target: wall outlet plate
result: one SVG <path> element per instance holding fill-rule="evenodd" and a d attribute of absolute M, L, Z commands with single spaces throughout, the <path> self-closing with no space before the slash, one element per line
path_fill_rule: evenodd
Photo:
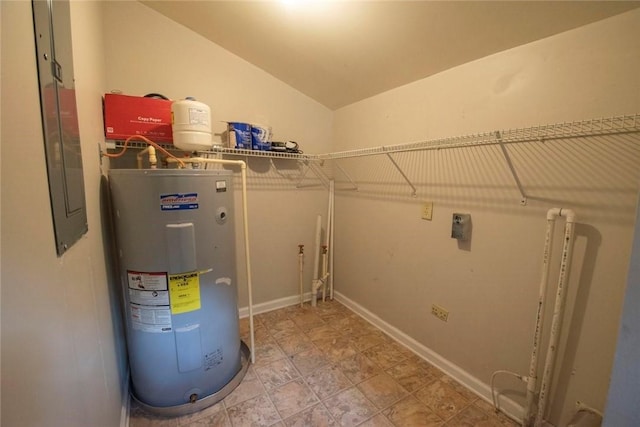
<path fill-rule="evenodd" d="M 431 202 L 424 202 L 422 206 L 421 217 L 424 220 L 432 220 L 433 208 L 433 203 Z"/>
<path fill-rule="evenodd" d="M 449 311 L 444 308 L 436 304 L 432 304 L 431 311 L 432 315 L 445 322 L 447 323 Z"/>

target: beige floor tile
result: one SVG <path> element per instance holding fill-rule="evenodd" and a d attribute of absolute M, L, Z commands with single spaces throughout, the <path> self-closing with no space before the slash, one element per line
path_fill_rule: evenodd
<path fill-rule="evenodd" d="M 223 400 L 226 409 L 265 393 L 264 387 L 254 371 L 254 367 L 249 367 L 248 371 L 240 384 L 228 395 Z"/>
<path fill-rule="evenodd" d="M 325 323 L 331 325 L 343 319 L 347 316 L 347 313 L 340 311 L 332 311 L 330 312 L 319 312 L 318 315 Z"/>
<path fill-rule="evenodd" d="M 285 353 L 280 348 L 275 340 L 271 339 L 272 340 L 261 342 L 256 342 L 255 357 L 255 366 L 258 366 L 268 364 L 272 362 L 286 357 Z"/>
<path fill-rule="evenodd" d="M 335 322 L 332 326 L 344 334 L 354 335 L 354 336 L 366 334 L 376 331 L 376 329 L 369 323 L 360 317 L 356 317 L 349 315 Z"/>
<path fill-rule="evenodd" d="M 258 344 L 266 342 L 274 340 L 263 325 L 259 324 L 260 325 L 254 326 L 254 339 L 257 345 Z M 241 332 L 240 338 L 250 347 L 250 331 L 248 328 L 245 332 Z"/>
<path fill-rule="evenodd" d="M 311 311 L 309 312 L 305 312 L 303 313 L 290 315 L 290 317 L 297 326 L 305 332 L 325 323 L 315 312 Z"/>
<path fill-rule="evenodd" d="M 357 388 L 352 387 L 324 401 L 325 406 L 337 422 L 344 427 L 351 426 L 355 426 L 373 416 L 377 410 L 373 404 L 367 400 L 365 396 Z"/>
<path fill-rule="evenodd" d="M 319 340 L 334 339 L 341 338 L 342 334 L 337 330 L 329 325 L 323 324 L 315 327 L 311 329 L 306 332 L 307 336 L 313 341 Z"/>
<path fill-rule="evenodd" d="M 407 359 L 409 356 L 406 352 L 402 351 L 398 346 L 391 343 L 385 343 L 370 348 L 362 352 L 365 355 L 375 363 L 384 369 L 387 369 Z"/>
<path fill-rule="evenodd" d="M 305 377 L 305 381 L 321 400 L 325 399 L 335 394 L 352 386 L 352 384 L 349 380 L 336 365 L 327 365 L 316 370 L 311 374 Z"/>
<path fill-rule="evenodd" d="M 258 366 L 255 367 L 255 372 L 258 376 L 267 390 L 269 390 L 282 385 L 300 376 L 297 370 L 287 358 L 283 358 L 270 363 Z"/>
<path fill-rule="evenodd" d="M 199 419 L 187 425 L 189 427 L 231 427 L 231 423 L 227 415 L 226 411 L 221 411 L 221 412 Z"/>
<path fill-rule="evenodd" d="M 296 334 L 303 333 L 295 324 L 291 319 L 285 319 L 277 322 L 269 326 L 269 332 L 273 337 L 277 339 Z"/>
<path fill-rule="evenodd" d="M 290 417 L 283 421 L 287 427 L 333 427 L 337 425 L 328 411 L 321 403 L 314 406 Z"/>
<path fill-rule="evenodd" d="M 443 420 L 424 404 L 412 396 L 408 396 L 390 407 L 381 412 L 396 426 L 403 427 L 417 426 L 424 427 L 437 427 L 443 425 Z"/>
<path fill-rule="evenodd" d="M 277 339 L 277 342 L 281 349 L 289 356 L 303 351 L 310 350 L 314 347 L 313 343 L 307 335 L 302 333 L 298 333 L 300 334 L 291 335 Z"/>
<path fill-rule="evenodd" d="M 469 405 L 445 424 L 445 426 L 456 427 L 504 427 L 505 425 L 498 417 L 489 414 L 474 405 Z"/>
<path fill-rule="evenodd" d="M 283 419 L 291 416 L 319 402 L 317 398 L 310 388 L 306 385 L 302 379 L 297 379 L 270 391 L 269 395 L 273 403 Z"/>
<path fill-rule="evenodd" d="M 357 336 L 351 337 L 352 344 L 360 351 L 366 350 L 372 347 L 390 342 L 387 336 L 380 332 L 373 332 Z"/>
<path fill-rule="evenodd" d="M 328 298 L 324 301 L 318 301 L 316 308 L 318 312 L 352 312 L 345 307 L 345 306 L 338 302 L 334 300 Z"/>
<path fill-rule="evenodd" d="M 289 317 L 287 313 L 283 310 L 276 310 L 258 314 L 253 317 L 262 323 L 266 326 L 269 326 L 282 320 L 287 320 Z"/>
<path fill-rule="evenodd" d="M 198 412 L 191 414 L 185 415 L 177 418 L 177 422 L 178 426 L 191 426 L 195 422 L 201 419 L 209 419 L 207 418 L 219 419 L 221 413 L 222 418 L 226 419 L 226 414 L 223 402 L 219 402 L 215 404 Z"/>
<path fill-rule="evenodd" d="M 383 409 L 403 398 L 409 393 L 389 375 L 385 373 L 381 373 L 360 383 L 357 387 L 365 396 L 370 401 L 379 409 Z"/>
<path fill-rule="evenodd" d="M 317 312 L 316 308 L 311 306 L 310 302 L 305 302 L 302 307 L 298 304 L 293 305 L 280 309 L 288 315 L 295 315 L 308 312 Z"/>
<path fill-rule="evenodd" d="M 320 367 L 329 363 L 325 355 L 318 349 L 314 346 L 312 349 L 298 353 L 294 355 L 290 356 L 291 361 L 304 377 Z"/>
<path fill-rule="evenodd" d="M 504 426 L 514 427 L 520 425 L 520 424 L 514 421 L 507 416 L 501 412 L 496 412 L 492 404 L 481 399 L 477 399 L 477 400 L 473 402 L 473 405 L 479 408 L 489 415 L 498 419 L 502 424 Z"/>
<path fill-rule="evenodd" d="M 381 372 L 381 368 L 364 355 L 361 352 L 352 357 L 341 360 L 337 364 L 345 375 L 352 383 L 357 384 Z"/>
<path fill-rule="evenodd" d="M 440 376 L 439 380 L 451 386 L 455 391 L 461 395 L 470 402 L 474 402 L 478 397 L 478 395 L 459 383 L 455 380 L 447 375 L 444 374 Z"/>
<path fill-rule="evenodd" d="M 336 338 L 323 339 L 314 341 L 315 345 L 325 354 L 328 360 L 334 363 L 346 358 L 355 356 L 358 352 L 351 344 L 349 339 L 342 337 Z"/>
<path fill-rule="evenodd" d="M 178 427 L 177 419 L 158 416 L 147 412 L 140 407 L 136 402 L 132 402 L 130 412 L 129 427 Z"/>
<path fill-rule="evenodd" d="M 279 414 L 266 394 L 264 394 L 227 409 L 228 416 L 233 426 L 270 426 L 281 421 Z"/>
<path fill-rule="evenodd" d="M 414 394 L 416 398 L 424 403 L 441 418 L 446 421 L 458 413 L 469 404 L 468 400 L 458 393 L 449 385 L 439 380 L 437 380 L 428 386 L 419 390 Z"/>
<path fill-rule="evenodd" d="M 373 417 L 358 426 L 359 427 L 393 427 L 393 424 L 382 414 L 378 414 Z"/>
<path fill-rule="evenodd" d="M 413 392 L 428 385 L 437 379 L 432 370 L 425 370 L 422 365 L 412 360 L 406 360 L 396 365 L 389 368 L 385 371 L 392 376 L 396 381 L 410 392 Z"/>

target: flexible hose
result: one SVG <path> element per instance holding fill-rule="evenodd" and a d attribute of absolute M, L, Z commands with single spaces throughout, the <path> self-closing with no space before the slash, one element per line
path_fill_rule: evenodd
<path fill-rule="evenodd" d="M 494 389 L 494 383 L 496 375 L 501 374 L 506 374 L 511 375 L 517 378 L 522 381 L 527 382 L 526 378 L 519 374 L 512 371 L 506 370 L 498 370 L 492 373 L 490 384 L 492 400 L 493 405 L 495 413 L 499 412 L 499 409 Z"/>

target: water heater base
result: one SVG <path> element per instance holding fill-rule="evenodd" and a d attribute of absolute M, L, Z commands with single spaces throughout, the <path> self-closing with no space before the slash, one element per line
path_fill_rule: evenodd
<path fill-rule="evenodd" d="M 197 412 L 215 404 L 223 399 L 233 391 L 242 381 L 248 369 L 250 362 L 250 348 L 241 340 L 241 369 L 226 385 L 216 392 L 194 402 L 185 404 L 166 407 L 157 407 L 146 404 L 135 397 L 132 392 L 131 396 L 143 409 L 149 413 L 165 417 L 176 417 L 186 415 Z"/>

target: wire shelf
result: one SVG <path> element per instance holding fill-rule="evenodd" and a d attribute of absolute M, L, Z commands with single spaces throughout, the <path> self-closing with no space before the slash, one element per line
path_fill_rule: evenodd
<path fill-rule="evenodd" d="M 308 161 L 319 161 L 415 151 L 469 147 L 509 143 L 517 143 L 592 136 L 597 136 L 640 132 L 640 114 L 629 115 L 572 122 L 543 125 L 532 127 L 489 132 L 430 140 L 425 140 L 407 143 L 320 154 L 308 154 L 272 151 L 263 151 L 215 147 L 212 150 L 201 152 L 205 154 L 218 154 L 229 156 L 273 158 Z M 123 141 L 108 141 L 107 149 L 123 148 Z M 131 141 L 128 147 L 139 149 L 146 148 L 147 144 L 142 142 Z M 158 144 L 168 150 L 178 150 L 171 144 Z"/>
<path fill-rule="evenodd" d="M 621 116 L 547 125 L 517 129 L 513 129 L 438 139 L 413 142 L 401 144 L 375 147 L 323 154 L 317 156 L 322 159 L 339 159 L 404 152 L 467 147 L 508 143 L 515 143 L 570 138 L 640 132 L 640 114 Z"/>
<path fill-rule="evenodd" d="M 275 151 L 263 151 L 243 149 L 237 149 L 221 147 L 214 147 L 212 150 L 204 152 L 207 153 L 229 155 L 233 156 L 250 157 L 274 158 L 310 161 L 321 160 L 318 155 Z"/>

